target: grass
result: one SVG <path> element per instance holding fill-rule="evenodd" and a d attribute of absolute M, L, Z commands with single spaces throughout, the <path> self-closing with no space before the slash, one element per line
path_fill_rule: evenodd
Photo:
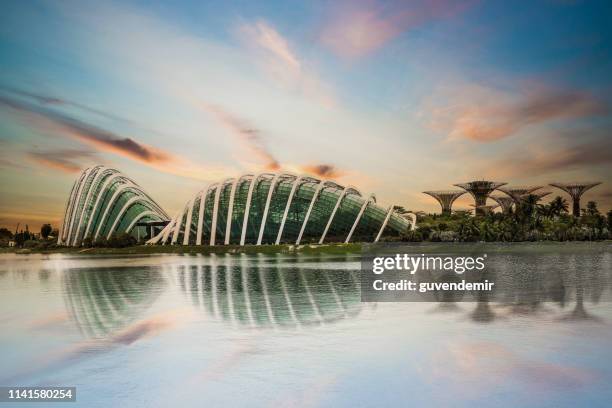
<path fill-rule="evenodd" d="M 229 253 L 234 254 L 246 253 L 247 254 L 255 254 L 259 253 L 266 254 L 291 253 L 316 254 L 336 254 L 359 253 L 362 246 L 358 243 L 353 243 L 343 244 L 305 245 L 296 246 L 294 245 L 250 245 L 240 246 L 236 245 L 208 246 L 158 245 L 144 246 L 144 245 L 121 248 L 77 248 L 73 247 L 39 248 L 0 248 L 0 253 L 8 253 L 25 254 L 42 253 L 46 254 L 57 253 L 97 255 L 152 254 L 221 254 Z"/>

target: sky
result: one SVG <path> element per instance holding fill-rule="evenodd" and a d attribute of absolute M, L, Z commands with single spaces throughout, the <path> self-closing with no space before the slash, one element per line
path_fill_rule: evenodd
<path fill-rule="evenodd" d="M 59 225 L 71 186 L 82 169 L 97 164 L 113 166 L 135 180 L 171 215 L 207 184 L 245 173 L 280 171 L 306 173 L 375 193 L 381 206 L 401 205 L 410 210 L 439 211 L 438 203 L 421 191 L 454 189 L 453 184 L 483 178 L 515 185 L 545 185 L 557 181 L 603 181 L 601 185 L 586 193 L 582 201 L 596 200 L 603 211 L 612 208 L 612 5 L 604 1 L 359 1 L 328 1 L 210 2 L 181 0 L 169 2 L 5 1 L 0 19 L 0 227 L 15 229 L 17 222 L 36 230 L 43 222 Z M 454 206 L 467 209 L 471 201 L 465 194 Z M 568 196 L 550 186 L 553 195 Z"/>

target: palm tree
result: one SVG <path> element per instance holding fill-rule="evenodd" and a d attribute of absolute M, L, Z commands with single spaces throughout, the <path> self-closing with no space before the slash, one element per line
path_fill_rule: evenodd
<path fill-rule="evenodd" d="M 594 201 L 589 201 L 587 204 L 586 213 L 587 215 L 594 216 L 599 215 L 599 211 L 597 207 L 597 203 Z"/>
<path fill-rule="evenodd" d="M 566 200 L 559 196 L 557 196 L 550 202 L 549 207 L 550 205 L 551 214 L 554 216 L 558 216 L 563 213 L 567 213 L 568 209 L 568 204 Z"/>

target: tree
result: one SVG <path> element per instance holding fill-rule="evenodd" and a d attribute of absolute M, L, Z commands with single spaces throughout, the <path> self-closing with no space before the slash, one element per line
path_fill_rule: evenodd
<path fill-rule="evenodd" d="M 590 201 L 587 203 L 586 214 L 590 216 L 595 216 L 600 214 L 598 209 L 597 207 L 597 203 L 594 201 Z"/>
<path fill-rule="evenodd" d="M 400 214 L 400 215 L 409 213 L 411 211 L 406 210 L 405 207 L 401 206 L 394 206 L 393 209 L 395 213 Z"/>
<path fill-rule="evenodd" d="M 43 224 L 41 228 L 40 235 L 41 233 L 42 238 L 47 239 L 49 236 L 52 230 L 52 228 L 50 224 Z"/>
<path fill-rule="evenodd" d="M 567 213 L 568 209 L 568 204 L 566 200 L 559 196 L 557 196 L 549 204 L 551 215 L 555 216 L 559 216 L 563 213 Z"/>
<path fill-rule="evenodd" d="M 6 228 L 0 228 L 0 239 L 4 239 L 8 240 L 13 238 L 13 234 Z"/>

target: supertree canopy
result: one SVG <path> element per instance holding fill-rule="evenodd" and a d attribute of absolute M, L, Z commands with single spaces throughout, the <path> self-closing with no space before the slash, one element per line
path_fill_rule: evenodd
<path fill-rule="evenodd" d="M 580 199 L 583 194 L 588 190 L 602 183 L 600 182 L 575 182 L 565 183 L 557 182 L 555 183 L 550 183 L 551 186 L 559 188 L 568 193 L 571 197 L 573 201 L 573 210 L 572 212 L 575 217 L 580 217 Z"/>
<path fill-rule="evenodd" d="M 424 191 L 423 193 L 428 195 L 434 198 L 438 201 L 441 206 L 442 214 L 450 214 L 452 210 L 452 205 L 455 200 L 466 192 L 464 191 L 451 190 L 453 191 Z"/>
<path fill-rule="evenodd" d="M 490 195 L 489 198 L 497 202 L 501 207 L 503 212 L 505 213 L 509 213 L 514 203 L 514 199 L 511 197 L 504 195 Z"/>
<path fill-rule="evenodd" d="M 462 188 L 468 192 L 472 195 L 475 201 L 475 211 L 476 215 L 485 215 L 487 211 L 483 208 L 486 206 L 486 201 L 489 196 L 491 192 L 506 184 L 505 182 L 498 182 L 481 180 L 478 180 L 465 183 L 455 184 L 454 186 Z"/>
<path fill-rule="evenodd" d="M 497 189 L 510 196 L 513 199 L 515 204 L 519 204 L 524 196 L 528 195 L 543 187 L 541 186 L 505 186 Z"/>

